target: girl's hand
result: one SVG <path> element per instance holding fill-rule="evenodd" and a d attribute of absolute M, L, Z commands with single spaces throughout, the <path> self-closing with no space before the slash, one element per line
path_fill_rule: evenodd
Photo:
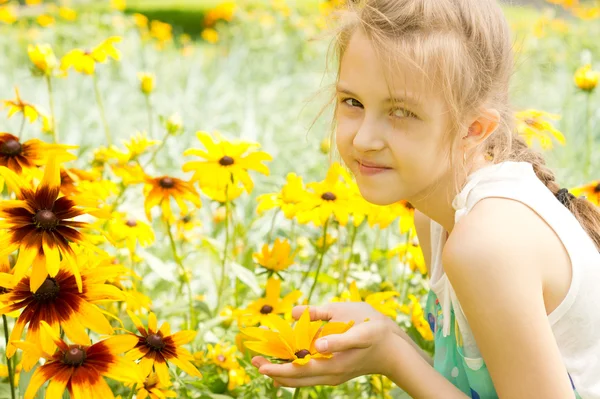
<path fill-rule="evenodd" d="M 356 324 L 345 333 L 330 335 L 319 339 L 316 343 L 316 349 L 321 353 L 335 353 L 331 359 L 313 359 L 305 365 L 285 364 L 273 364 L 263 357 L 257 356 L 252 359 L 252 364 L 259 368 L 259 372 L 274 378 L 275 385 L 293 387 L 324 385 L 338 385 L 358 376 L 369 374 L 387 374 L 394 360 L 390 355 L 390 349 L 402 339 L 393 331 L 397 327 L 394 322 L 365 303 L 333 303 L 318 307 L 310 307 L 311 320 L 318 320 L 348 322 L 353 319 Z M 293 317 L 298 320 L 306 306 L 298 306 L 293 309 Z"/>

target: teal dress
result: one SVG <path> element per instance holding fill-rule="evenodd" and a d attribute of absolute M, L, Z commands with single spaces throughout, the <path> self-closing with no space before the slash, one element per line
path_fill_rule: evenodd
<path fill-rule="evenodd" d="M 435 353 L 434 358 L 434 368 L 448 380 L 468 396 L 474 399 L 490 399 L 498 397 L 485 363 L 481 361 L 476 364 L 471 359 L 465 358 L 462 349 L 462 339 L 458 324 L 455 320 L 454 308 L 450 313 L 451 317 L 450 334 L 444 337 L 442 333 L 443 318 L 442 309 L 436 294 L 430 289 L 427 299 L 425 314 L 434 336 Z M 572 386 L 577 399 L 581 399 L 576 390 L 571 379 Z"/>

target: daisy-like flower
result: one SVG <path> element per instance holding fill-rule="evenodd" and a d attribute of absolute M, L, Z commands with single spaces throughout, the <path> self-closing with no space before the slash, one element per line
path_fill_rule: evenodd
<path fill-rule="evenodd" d="M 233 186 L 228 184 L 222 187 L 213 187 L 205 186 L 201 188 L 203 193 L 209 198 L 220 203 L 224 203 L 228 201 L 232 201 L 236 199 L 241 196 L 244 192 L 243 188 L 239 186 Z"/>
<path fill-rule="evenodd" d="M 177 393 L 169 389 L 168 381 L 164 382 L 160 380 L 157 374 L 153 372 L 147 377 L 143 384 L 138 384 L 136 395 L 136 399 L 145 399 L 147 398 L 154 399 L 177 398 Z"/>
<path fill-rule="evenodd" d="M 432 341 L 434 337 L 432 332 L 429 323 L 425 317 L 423 309 L 415 295 L 411 294 L 408 297 L 411 303 L 410 305 L 403 305 L 402 308 L 403 312 L 411 315 L 411 321 L 412 325 L 426 341 Z"/>
<path fill-rule="evenodd" d="M 332 215 L 342 226 L 346 226 L 351 212 L 350 205 L 350 189 L 347 183 L 340 178 L 345 174 L 340 164 L 336 162 L 330 168 L 324 181 L 308 183 L 307 187 L 311 190 L 309 198 L 307 196 L 305 210 L 301 211 L 296 215 L 298 222 L 303 224 L 311 222 L 316 226 L 322 226 Z"/>
<path fill-rule="evenodd" d="M 28 46 L 28 54 L 31 61 L 35 67 L 37 72 L 43 75 L 47 76 L 51 76 L 58 67 L 59 66 L 59 62 L 54 53 L 51 46 L 48 44 L 38 44 L 34 45 L 30 44 Z"/>
<path fill-rule="evenodd" d="M 96 171 L 85 171 L 80 169 L 72 168 L 61 168 L 60 172 L 61 184 L 61 192 L 65 195 L 81 194 L 82 191 L 78 184 L 83 181 L 91 182 L 95 182 L 101 179 L 101 174 Z"/>
<path fill-rule="evenodd" d="M 577 70 L 574 76 L 574 80 L 577 87 L 586 92 L 591 92 L 597 87 L 600 80 L 600 72 L 592 70 L 591 65 L 588 64 L 582 67 Z"/>
<path fill-rule="evenodd" d="M 151 94 L 154 89 L 155 85 L 155 75 L 151 73 L 145 72 L 139 72 L 137 76 L 140 82 L 140 88 L 141 92 L 145 95 L 147 95 Z"/>
<path fill-rule="evenodd" d="M 424 259 L 423 252 L 419 244 L 417 237 L 413 237 L 413 238 L 393 248 L 388 252 L 388 256 L 391 257 L 398 256 L 401 261 L 407 264 L 412 271 L 418 270 L 423 275 L 427 275 L 427 270 Z"/>
<path fill-rule="evenodd" d="M 3 100 L 4 107 L 8 107 L 8 113 L 7 118 L 11 118 L 15 114 L 19 112 L 23 114 L 24 118 L 28 119 L 30 123 L 36 122 L 41 115 L 42 119 L 45 115 L 39 106 L 23 101 L 20 95 L 19 91 L 17 87 L 15 87 L 15 100 Z"/>
<path fill-rule="evenodd" d="M 148 152 L 148 149 L 152 147 L 161 143 L 159 140 L 152 140 L 147 137 L 147 132 L 138 132 L 133 136 L 131 137 L 129 141 L 124 141 L 124 144 L 128 151 L 127 153 L 127 160 L 124 155 L 120 161 L 124 163 L 136 159 L 140 156 Z"/>
<path fill-rule="evenodd" d="M 60 192 L 60 167 L 55 157 L 50 157 L 45 169 L 43 179 L 35 189 L 28 181 L 24 180 L 8 168 L 0 165 L 0 176 L 4 177 L 7 185 L 16 195 L 17 199 L 0 202 L 0 217 L 2 221 L 2 229 L 0 237 L 0 256 L 5 256 L 19 249 L 18 259 L 14 269 L 15 281 L 19 281 L 32 266 L 31 289 L 34 293 L 45 282 L 48 275 L 52 278 L 58 274 L 61 258 L 68 260 L 77 281 L 78 288 L 82 293 L 82 282 L 73 247 L 78 244 L 86 246 L 97 252 L 97 248 L 87 242 L 86 236 L 77 229 L 86 228 L 88 223 L 69 220 L 86 213 L 87 209 L 78 207 L 69 197 L 58 197 Z"/>
<path fill-rule="evenodd" d="M 60 337 L 46 322 L 42 320 L 42 325 L 55 344 L 58 346 L 58 350 L 52 355 L 43 351 L 37 353 L 48 360 L 34 372 L 24 395 L 25 399 L 32 399 L 36 397 L 36 393 L 46 381 L 50 381 L 45 396 L 49 398 L 61 398 L 66 389 L 72 399 L 89 399 L 93 398 L 114 399 L 114 395 L 111 389 L 103 377 L 107 377 L 116 381 L 136 383 L 143 380 L 138 366 L 118 355 L 130 349 L 135 345 L 137 340 L 129 334 L 113 336 L 98 342 L 90 346 L 78 345 L 68 345 Z M 32 344 L 25 342 L 13 342 L 16 346 L 24 350 L 36 351 Z"/>
<path fill-rule="evenodd" d="M 401 294 L 395 291 L 385 291 L 381 292 L 369 293 L 364 299 L 365 302 L 371 305 L 374 309 L 387 316 L 396 319 L 397 315 L 396 310 L 401 306 L 393 299 Z M 350 285 L 348 291 L 344 291 L 340 296 L 332 298 L 332 302 L 363 302 L 363 299 L 358 289 L 355 280 Z"/>
<path fill-rule="evenodd" d="M 569 190 L 574 196 L 579 197 L 584 197 L 591 202 L 597 206 L 600 206 L 600 180 L 598 181 L 593 181 L 585 185 L 580 186 L 573 188 Z"/>
<path fill-rule="evenodd" d="M 139 318 L 127 310 L 128 314 L 141 335 L 131 334 L 137 337 L 138 341 L 134 348 L 129 351 L 126 355 L 129 359 L 136 360 L 140 360 L 140 365 L 144 376 L 149 376 L 153 369 L 157 373 L 160 380 L 165 383 L 170 382 L 168 366 L 169 361 L 190 375 L 200 378 L 202 375 L 192 363 L 193 357 L 188 350 L 181 346 L 186 344 L 194 339 L 196 332 L 191 330 L 181 331 L 171 335 L 170 325 L 166 322 L 158 329 L 156 315 L 151 312 L 148 318 L 148 329 L 145 328 Z"/>
<path fill-rule="evenodd" d="M 554 127 L 546 119 L 557 120 L 561 118 L 561 116 L 537 110 L 530 109 L 516 113 L 517 125 L 518 132 L 525 140 L 528 146 L 532 146 L 535 139 L 540 142 L 542 149 L 551 149 L 553 146 L 553 138 L 562 145 L 565 145 L 565 138 L 563 134 Z"/>
<path fill-rule="evenodd" d="M 146 247 L 154 242 L 155 236 L 151 226 L 144 222 L 131 217 L 127 217 L 125 213 L 115 212 L 109 221 L 108 230 L 114 244 L 118 248 L 126 247 L 131 253 L 135 253 L 138 242 L 141 247 Z"/>
<path fill-rule="evenodd" d="M 5 6 L 0 6 L 0 22 L 7 24 L 11 24 L 17 21 L 17 16 L 15 7 L 11 5 L 3 5 Z"/>
<path fill-rule="evenodd" d="M 267 325 L 272 329 L 266 329 L 258 327 L 249 327 L 241 329 L 242 333 L 252 339 L 244 343 L 246 348 L 263 355 L 270 356 L 281 360 L 290 361 L 295 364 L 304 365 L 312 359 L 325 358 L 331 358 L 333 354 L 323 354 L 318 352 L 315 347 L 315 341 L 324 336 L 334 334 L 342 334 L 353 326 L 353 321 L 347 323 L 339 322 L 328 322 L 323 326 L 322 321 L 311 321 L 308 306 L 293 328 L 283 319 L 275 315 L 269 315 Z"/>
<path fill-rule="evenodd" d="M 277 208 L 281 209 L 285 217 L 289 219 L 293 219 L 298 211 L 301 204 L 306 204 L 306 198 L 310 196 L 305 189 L 302 181 L 302 177 L 298 176 L 295 173 L 291 172 L 286 176 L 286 183 L 283 187 L 280 192 L 259 195 L 257 198 L 258 205 L 257 212 L 260 216 L 266 211 L 273 208 Z"/>
<path fill-rule="evenodd" d="M 189 210 L 185 201 L 188 201 L 198 208 L 202 206 L 200 198 L 192 183 L 174 177 L 164 176 L 153 178 L 146 176 L 145 183 L 144 194 L 146 198 L 144 206 L 148 220 L 152 220 L 151 215 L 151 210 L 155 205 L 160 205 L 164 217 L 170 221 L 173 217 L 170 202 L 171 196 L 179 206 L 181 214 L 188 214 Z"/>
<path fill-rule="evenodd" d="M 21 143 L 18 137 L 8 133 L 0 133 L 0 165 L 8 168 L 17 174 L 21 174 L 23 169 L 33 170 L 46 164 L 51 153 L 57 158 L 57 162 L 60 163 L 71 161 L 78 158 L 67 151 L 71 149 L 77 149 L 78 146 L 65 145 L 59 144 L 48 144 L 36 139 L 32 139 L 25 142 Z"/>
<path fill-rule="evenodd" d="M 115 43 L 122 41 L 121 37 L 114 36 L 107 39 L 91 50 L 74 49 L 67 53 L 61 60 L 61 69 L 65 70 L 65 71 L 72 67 L 78 72 L 89 75 L 93 75 L 95 71 L 95 67 L 97 63 L 105 63 L 110 57 L 116 61 L 120 60 L 121 54 L 115 47 Z"/>
<path fill-rule="evenodd" d="M 239 322 L 244 325 L 255 325 L 258 323 L 264 324 L 264 323 L 269 314 L 286 314 L 290 313 L 293 307 L 302 295 L 301 291 L 296 290 L 289 293 L 284 298 L 280 298 L 281 288 L 281 280 L 274 278 L 269 278 L 267 282 L 265 296 L 249 304 L 247 308 L 239 313 Z"/>
<path fill-rule="evenodd" d="M 269 271 L 277 273 L 286 269 L 294 263 L 294 258 L 298 251 L 292 253 L 290 244 L 288 240 L 284 240 L 276 239 L 271 250 L 268 244 L 263 245 L 261 252 L 253 254 L 253 259 L 261 266 Z"/>
<path fill-rule="evenodd" d="M 249 174 L 249 170 L 254 170 L 268 176 L 270 170 L 261 162 L 273 160 L 270 155 L 262 151 L 254 151 L 261 147 L 256 143 L 240 141 L 228 141 L 218 137 L 217 142 L 206 132 L 199 131 L 196 135 L 204 146 L 205 150 L 192 148 L 185 151 L 184 156 L 195 155 L 205 159 L 204 161 L 191 161 L 183 164 L 183 172 L 194 171 L 192 181 L 198 181 L 201 188 L 207 187 L 218 188 L 241 183 L 249 194 L 252 190 L 254 185 Z"/>
<path fill-rule="evenodd" d="M 223 369 L 227 369 L 227 370 L 239 367 L 237 352 L 237 347 L 234 345 L 225 345 L 217 344 L 213 346 L 212 344 L 207 344 L 207 351 L 204 357 L 204 361 L 212 363 Z"/>
<path fill-rule="evenodd" d="M 89 267 L 82 271 L 83 292 L 79 293 L 74 274 L 68 269 L 68 264 L 64 264 L 62 268 L 54 278 L 46 277 L 39 289 L 34 294 L 30 289 L 30 277 L 24 277 L 16 285 L 0 296 L 0 302 L 7 304 L 0 310 L 0 314 L 7 314 L 18 310 L 22 310 L 9 337 L 11 341 L 20 339 L 26 326 L 28 327 L 26 341 L 41 347 L 46 352 L 53 353 L 55 349 L 52 339 L 41 328 L 41 321 L 45 320 L 51 324 L 51 328 L 58 334 L 60 326 L 71 341 L 83 345 L 89 345 L 90 341 L 85 329 L 87 328 L 100 334 L 112 334 L 113 330 L 109 322 L 96 304 L 108 301 L 121 301 L 125 299 L 124 294 L 117 287 L 104 283 L 107 279 L 116 277 L 120 272 L 120 268 L 115 266 L 97 267 Z M 83 265 L 93 261 L 93 257 L 84 256 L 80 254 L 77 258 L 77 262 Z M 11 357 L 15 351 L 15 347 L 9 344 L 7 350 L 7 356 Z"/>

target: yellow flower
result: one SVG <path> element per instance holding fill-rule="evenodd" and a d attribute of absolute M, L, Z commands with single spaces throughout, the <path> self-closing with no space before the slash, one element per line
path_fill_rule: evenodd
<path fill-rule="evenodd" d="M 126 7 L 126 0 L 111 0 L 110 2 L 111 8 L 112 8 L 119 11 L 124 11 Z"/>
<path fill-rule="evenodd" d="M 306 204 L 306 200 L 309 194 L 304 188 L 302 181 L 302 177 L 298 176 L 295 173 L 289 172 L 286 178 L 286 183 L 280 192 L 259 195 L 257 198 L 258 205 L 257 210 L 258 215 L 262 215 L 266 211 L 276 207 L 281 209 L 285 217 L 289 219 L 293 219 L 298 211 L 301 204 Z"/>
<path fill-rule="evenodd" d="M 28 46 L 28 54 L 31 61 L 37 69 L 38 71 L 47 76 L 50 76 L 55 69 L 60 65 L 50 45 L 46 44 L 38 44 L 34 45 L 30 44 Z"/>
<path fill-rule="evenodd" d="M 147 29 L 148 27 L 148 19 L 145 15 L 138 13 L 134 13 L 133 16 L 134 24 L 140 29 Z"/>
<path fill-rule="evenodd" d="M 411 316 L 411 320 L 412 324 L 415 328 L 426 341 L 433 341 L 433 334 L 431 330 L 430 326 L 427 320 L 425 319 L 424 312 L 420 304 L 418 299 L 412 293 L 408 297 L 412 304 L 406 309 Z"/>
<path fill-rule="evenodd" d="M 239 315 L 241 324 L 246 325 L 254 325 L 258 323 L 264 323 L 268 315 L 273 314 L 283 314 L 290 313 L 293 307 L 302 295 L 300 291 L 296 290 L 289 293 L 284 298 L 280 298 L 281 284 L 281 280 L 274 278 L 269 278 L 266 287 L 266 293 L 265 297 L 259 299 L 249 304 L 245 310 L 241 311 Z"/>
<path fill-rule="evenodd" d="M 149 95 L 154 89 L 155 85 L 155 78 L 154 74 L 145 72 L 139 72 L 138 74 L 138 78 L 140 81 L 140 89 L 145 95 Z"/>
<path fill-rule="evenodd" d="M 600 18 L 600 7 L 597 6 L 593 7 L 585 7 L 581 6 L 583 7 L 576 7 L 571 10 L 572 14 L 583 20 L 592 20 Z"/>
<path fill-rule="evenodd" d="M 39 25 L 43 27 L 48 27 L 54 25 L 56 21 L 54 17 L 50 15 L 46 14 L 42 14 L 38 16 L 36 20 Z"/>
<path fill-rule="evenodd" d="M 173 36 L 172 31 L 172 27 L 170 24 L 156 20 L 152 20 L 150 24 L 150 33 L 151 37 L 157 39 L 159 43 L 159 47 L 172 40 Z"/>
<path fill-rule="evenodd" d="M 147 177 L 145 178 L 146 185 L 144 189 L 144 194 L 146 198 L 144 206 L 148 220 L 152 220 L 151 215 L 151 208 L 157 205 L 161 206 L 163 216 L 170 221 L 173 217 L 170 202 L 172 196 L 179 206 L 181 213 L 185 215 L 189 213 L 188 207 L 185 201 L 189 201 L 199 209 L 202 204 L 200 198 L 192 183 L 181 180 L 173 177 L 165 176 L 155 178 Z"/>
<path fill-rule="evenodd" d="M 254 170 L 268 176 L 270 170 L 261 162 L 273 160 L 270 155 L 262 151 L 254 151 L 261 147 L 256 143 L 241 141 L 229 141 L 222 139 L 219 135 L 215 141 L 207 132 L 199 131 L 196 135 L 206 149 L 189 149 L 184 152 L 184 156 L 195 155 L 205 159 L 204 161 L 191 161 L 183 164 L 183 172 L 194 171 L 193 180 L 199 182 L 201 188 L 207 187 L 214 188 L 222 188 L 228 185 L 237 186 L 240 182 L 249 194 L 252 190 L 254 185 L 249 175 L 249 170 Z"/>
<path fill-rule="evenodd" d="M 76 11 L 70 8 L 65 6 L 61 6 L 60 8 L 59 6 L 59 16 L 63 19 L 69 21 L 75 21 L 77 17 L 77 15 Z"/>
<path fill-rule="evenodd" d="M 210 43 L 217 43 L 219 39 L 219 35 L 217 31 L 215 29 L 211 28 L 205 28 L 201 33 L 201 37 L 206 41 Z"/>
<path fill-rule="evenodd" d="M 364 302 L 369 304 L 376 310 L 385 315 L 396 320 L 397 314 L 396 310 L 400 308 L 399 304 L 393 299 L 401 294 L 395 291 L 384 291 L 382 292 L 377 292 L 366 295 Z M 332 302 L 363 302 L 362 297 L 358 289 L 355 280 L 349 285 L 349 291 L 344 291 L 341 296 L 332 298 Z"/>
<path fill-rule="evenodd" d="M 47 164 L 50 156 L 53 155 L 58 158 L 58 162 L 61 163 L 76 160 L 76 156 L 67 151 L 71 149 L 77 149 L 79 146 L 74 146 L 58 144 L 48 144 L 36 139 L 32 139 L 25 142 L 21 142 L 18 137 L 8 133 L 0 133 L 0 165 L 8 168 L 18 175 L 22 175 L 23 170 L 31 171 L 38 170 L 38 168 Z"/>
<path fill-rule="evenodd" d="M 223 3 L 222 3 L 213 9 L 208 11 L 205 16 L 204 21 L 204 26 L 211 26 L 215 24 L 219 20 L 224 20 L 229 22 L 233 19 L 237 7 L 235 1 L 228 1 Z"/>
<path fill-rule="evenodd" d="M 534 140 L 538 140 L 540 142 L 542 149 L 551 149 L 553 146 L 553 138 L 562 145 L 565 145 L 565 138 L 563 134 L 554 127 L 545 118 L 556 120 L 561 119 L 560 115 L 551 114 L 543 111 L 530 109 L 516 113 L 517 125 L 518 132 L 525 140 L 528 146 L 532 146 Z"/>
<path fill-rule="evenodd" d="M 333 334 L 342 334 L 351 328 L 355 322 L 344 323 L 340 322 L 328 322 L 323 326 L 321 321 L 310 321 L 309 307 L 307 307 L 293 328 L 284 320 L 275 315 L 268 315 L 266 323 L 271 329 L 266 329 L 258 327 L 241 328 L 241 332 L 255 341 L 245 341 L 246 348 L 263 355 L 274 357 L 281 360 L 286 360 L 299 365 L 305 365 L 312 359 L 332 358 L 333 354 L 320 354 L 315 347 L 315 341 L 321 337 Z"/>
<path fill-rule="evenodd" d="M 61 67 L 63 70 L 67 70 L 72 67 L 78 72 L 90 75 L 94 74 L 96 63 L 105 63 L 109 57 L 117 61 L 121 58 L 120 52 L 115 47 L 115 43 L 122 41 L 121 37 L 114 36 L 108 38 L 97 46 L 92 51 L 87 51 L 79 49 L 70 50 L 61 60 Z"/>
<path fill-rule="evenodd" d="M 406 242 L 399 245 L 392 249 L 388 252 L 388 256 L 392 257 L 397 255 L 402 262 L 407 263 L 412 271 L 418 270 L 422 275 L 426 275 L 427 271 L 424 259 L 422 250 L 415 236 L 414 238 Z"/>
<path fill-rule="evenodd" d="M 133 136 L 131 137 L 129 141 L 124 141 L 125 146 L 128 150 L 128 156 L 127 160 L 121 160 L 121 163 L 125 163 L 137 159 L 141 155 L 147 152 L 150 147 L 157 145 L 161 143 L 159 140 L 152 140 L 147 138 L 147 132 L 138 132 Z"/>
<path fill-rule="evenodd" d="M 587 184 L 569 190 L 574 196 L 579 197 L 584 197 L 591 202 L 597 206 L 600 206 L 600 180 L 594 181 Z"/>
<path fill-rule="evenodd" d="M 579 0 L 546 0 L 550 3 L 562 6 L 564 8 L 568 9 L 579 5 Z"/>
<path fill-rule="evenodd" d="M 234 345 L 221 346 L 221 344 L 217 344 L 214 346 L 210 344 L 207 344 L 207 352 L 204 357 L 205 361 L 212 363 L 223 369 L 227 369 L 228 370 L 238 368 L 240 367 L 238 360 L 237 347 Z"/>
<path fill-rule="evenodd" d="M 17 21 L 17 17 L 16 12 L 14 7 L 9 5 L 5 5 L 7 6 L 0 6 L 0 22 L 7 24 L 11 24 Z"/>
<path fill-rule="evenodd" d="M 127 218 L 125 213 L 116 212 L 110 219 L 108 226 L 108 231 L 113 241 L 113 244 L 118 248 L 127 247 L 131 253 L 135 253 L 137 242 L 141 247 L 146 247 L 153 243 L 155 239 L 154 233 L 150 225 L 134 218 Z"/>
<path fill-rule="evenodd" d="M 241 367 L 233 368 L 228 370 L 228 385 L 227 390 L 232 391 L 238 387 L 250 382 L 250 378 L 245 371 L 245 369 Z"/>
<path fill-rule="evenodd" d="M 589 64 L 582 67 L 577 70 L 574 76 L 574 80 L 577 87 L 584 91 L 591 92 L 596 88 L 600 79 L 600 72 L 592 70 Z"/>
<path fill-rule="evenodd" d="M 297 252 L 291 253 L 291 247 L 288 240 L 284 240 L 276 239 L 271 250 L 267 244 L 264 244 L 260 253 L 254 253 L 253 258 L 259 265 L 272 272 L 279 272 L 285 270 L 294 263 L 294 258 Z"/>
<path fill-rule="evenodd" d="M 161 381 L 156 373 L 152 372 L 146 379 L 143 384 L 139 383 L 137 388 L 136 399 L 145 399 L 147 398 L 154 399 L 177 398 L 177 393 L 168 389 L 170 381 Z"/>
<path fill-rule="evenodd" d="M 202 191 L 206 196 L 215 201 L 222 203 L 229 201 L 233 201 L 239 197 L 244 193 L 244 189 L 239 186 L 235 186 L 227 185 L 223 187 L 212 187 L 206 186 L 202 187 Z"/>
<path fill-rule="evenodd" d="M 325 138 L 321 141 L 320 146 L 320 151 L 324 154 L 328 154 L 330 151 L 331 146 L 331 142 L 330 138 Z"/>
<path fill-rule="evenodd" d="M 15 87 L 15 92 L 16 98 L 13 100 L 3 100 L 4 106 L 9 108 L 7 118 L 11 118 L 15 114 L 19 112 L 23 113 L 24 117 L 29 120 L 30 123 L 34 123 L 39 117 L 44 115 L 43 111 L 36 105 L 26 102 L 21 99 L 19 91 L 17 87 Z"/>

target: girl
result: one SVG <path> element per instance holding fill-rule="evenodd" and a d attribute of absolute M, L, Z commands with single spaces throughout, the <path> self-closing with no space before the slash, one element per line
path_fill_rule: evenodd
<path fill-rule="evenodd" d="M 435 339 L 435 357 L 431 360 L 393 322 L 363 303 L 339 303 L 310 308 L 312 319 L 341 321 L 355 320 L 357 324 L 346 333 L 322 338 L 315 345 L 321 353 L 336 353 L 330 360 L 312 360 L 305 366 L 271 364 L 262 357 L 255 357 L 252 363 L 279 385 L 294 387 L 339 384 L 362 374 L 385 374 L 414 398 L 600 398 L 600 253 L 600 214 L 588 200 L 576 198 L 558 185 L 539 154 L 529 149 L 515 131 L 508 93 L 512 64 L 510 33 L 500 7 L 495 0 L 366 0 L 355 2 L 340 21 L 340 30 L 335 41 L 339 63 L 336 84 L 335 132 L 337 148 L 346 166 L 353 172 L 363 197 L 379 206 L 405 199 L 416 207 L 415 224 L 429 270 L 430 288 L 426 311 Z M 303 309 L 298 306 L 293 313 L 298 318 Z"/>

